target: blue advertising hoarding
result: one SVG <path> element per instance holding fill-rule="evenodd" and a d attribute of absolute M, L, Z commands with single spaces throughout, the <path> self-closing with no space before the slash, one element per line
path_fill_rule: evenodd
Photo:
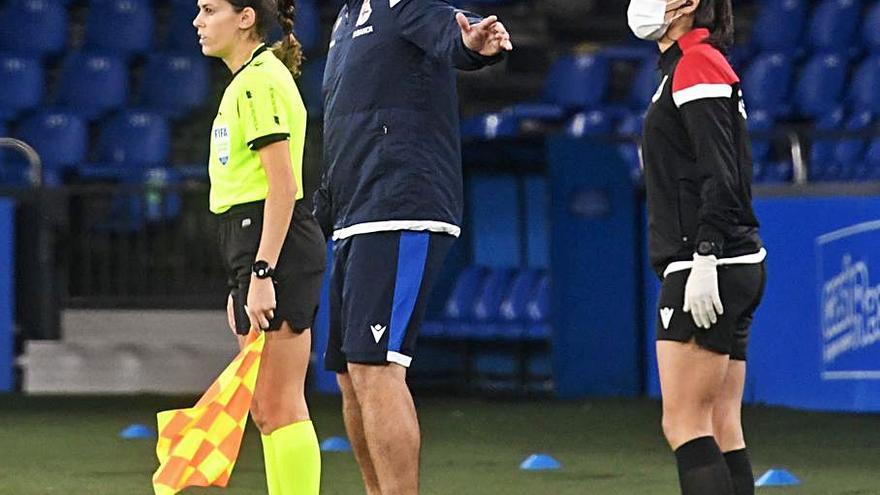
<path fill-rule="evenodd" d="M 818 269 L 818 288 L 822 343 L 821 354 L 821 376 L 823 380 L 857 381 L 862 380 L 880 380 L 880 280 L 880 252 L 880 219 L 853 225 L 817 237 L 816 246 Z"/>

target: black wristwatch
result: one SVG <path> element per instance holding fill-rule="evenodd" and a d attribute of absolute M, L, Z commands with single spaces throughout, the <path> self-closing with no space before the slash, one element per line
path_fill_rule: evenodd
<path fill-rule="evenodd" d="M 263 279 L 272 278 L 274 275 L 274 269 L 270 266 L 268 262 L 262 260 L 258 260 L 253 264 L 252 269 L 252 273 L 259 279 Z"/>
<path fill-rule="evenodd" d="M 708 241 L 702 241 L 698 243 L 696 250 L 697 254 L 703 256 L 718 255 L 718 251 L 717 247 L 714 242 Z"/>

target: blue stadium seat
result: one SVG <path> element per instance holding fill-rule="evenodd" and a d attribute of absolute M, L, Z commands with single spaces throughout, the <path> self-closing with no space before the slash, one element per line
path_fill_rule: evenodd
<path fill-rule="evenodd" d="M 489 338 L 501 340 L 520 340 L 525 333 L 524 323 L 527 319 L 528 304 L 534 293 L 540 273 L 537 269 L 526 268 L 517 271 L 501 304 L 499 316 L 500 323 L 488 326 L 487 330 L 484 332 Z"/>
<path fill-rule="evenodd" d="M 749 131 L 755 133 L 768 133 L 772 131 L 775 123 L 773 118 L 766 110 L 749 110 L 747 123 Z M 764 162 L 768 157 L 772 143 L 771 139 L 764 137 L 765 138 L 752 139 L 752 151 L 753 161 L 759 163 Z"/>
<path fill-rule="evenodd" d="M 117 167 L 97 164 L 84 166 L 80 171 L 80 179 L 87 182 L 109 182 L 130 186 L 130 189 L 124 189 L 112 196 L 109 206 L 100 218 L 96 219 L 94 226 L 98 231 L 123 233 L 140 232 L 150 223 L 155 223 L 173 219 L 179 215 L 182 204 L 180 196 L 174 187 L 182 181 L 182 175 L 177 169 L 160 166 L 135 166 Z"/>
<path fill-rule="evenodd" d="M 849 165 L 862 163 L 867 142 L 866 138 L 857 138 L 853 139 L 843 139 L 839 141 L 834 150 L 834 158 L 835 162 Z M 872 125 L 874 118 L 874 114 L 869 111 L 861 111 L 850 117 L 844 128 L 849 131 L 865 131 Z"/>
<path fill-rule="evenodd" d="M 57 102 L 60 107 L 73 112 L 89 120 L 93 120 L 99 118 L 108 112 L 119 108 L 125 104 L 128 94 L 128 71 L 122 60 L 113 56 L 91 53 L 78 52 L 70 55 L 62 67 Z"/>
<path fill-rule="evenodd" d="M 791 182 L 793 177 L 793 166 L 790 162 L 782 161 L 774 161 L 763 164 L 762 181 L 764 183 L 771 183 L 778 184 Z"/>
<path fill-rule="evenodd" d="M 88 48 L 124 55 L 145 53 L 151 48 L 154 25 L 152 3 L 148 0 L 91 0 L 89 4 L 89 10 L 86 22 L 86 44 Z"/>
<path fill-rule="evenodd" d="M 46 172 L 52 171 L 61 176 L 68 170 L 80 164 L 85 160 L 88 147 L 88 127 L 85 121 L 73 114 L 47 111 L 33 116 L 23 121 L 19 126 L 18 137 L 35 148 L 39 154 Z"/>
<path fill-rule="evenodd" d="M 463 138 L 489 140 L 516 136 L 520 130 L 520 121 L 509 111 L 505 111 L 498 113 L 492 113 L 475 116 L 462 121 L 461 129 Z"/>
<path fill-rule="evenodd" d="M 853 77 L 850 87 L 849 101 L 850 107 L 854 110 L 866 110 L 876 114 L 880 114 L 880 82 L 880 55 L 875 55 L 867 58 L 860 64 Z"/>
<path fill-rule="evenodd" d="M 629 165 L 632 177 L 636 181 L 641 175 L 641 160 L 637 143 L 633 142 L 629 142 L 618 145 L 618 150 L 625 162 Z M 641 114 L 632 114 L 623 118 L 617 125 L 616 134 L 620 136 L 626 136 L 630 137 L 637 136 L 641 136 L 644 116 Z"/>
<path fill-rule="evenodd" d="M 834 180 L 838 179 L 839 171 L 834 162 L 834 152 L 836 145 L 836 140 L 823 138 L 813 141 L 810 152 L 809 175 L 810 181 Z M 825 115 L 816 121 L 816 131 L 834 131 L 842 127 L 844 116 L 842 109 L 838 109 Z"/>
<path fill-rule="evenodd" d="M 486 276 L 483 286 L 474 302 L 473 313 L 474 319 L 479 322 L 490 322 L 498 319 L 501 311 L 501 305 L 508 290 L 512 275 L 512 271 L 507 268 L 492 268 Z"/>
<path fill-rule="evenodd" d="M 549 274 L 544 274 L 540 279 L 537 285 L 530 301 L 527 307 L 527 315 L 530 322 L 526 331 L 525 338 L 531 340 L 545 340 L 551 338 L 551 325 L 550 321 L 551 299 L 551 283 Z"/>
<path fill-rule="evenodd" d="M 588 54 L 564 56 L 557 64 L 555 68 L 557 72 L 551 72 L 544 100 L 550 101 L 560 106 L 567 111 L 593 108 L 603 100 L 609 82 L 610 70 L 608 62 L 604 57 Z"/>
<path fill-rule="evenodd" d="M 797 82 L 795 93 L 795 99 L 800 116 L 811 118 L 817 118 L 827 114 L 839 105 L 844 87 L 847 74 L 847 63 L 843 57 L 831 54 L 822 54 L 810 58 L 805 65 Z"/>
<path fill-rule="evenodd" d="M 152 113 L 137 111 L 126 111 L 104 123 L 100 131 L 98 146 L 99 159 L 104 162 L 130 165 L 162 165 L 167 159 L 170 148 L 170 135 L 167 123 L 162 117 Z"/>
<path fill-rule="evenodd" d="M 519 135 L 523 122 L 534 121 L 548 123 L 560 123 L 576 112 L 594 108 L 601 102 L 607 89 L 610 70 L 608 60 L 600 55 L 564 55 L 554 64 L 546 78 L 542 101 L 516 104 L 505 109 L 501 112 L 482 115 L 465 120 L 462 124 L 462 133 L 465 138 L 492 139 Z"/>
<path fill-rule="evenodd" d="M 11 120 L 20 114 L 37 106 L 41 103 L 45 89 L 45 79 L 44 70 L 41 64 L 37 59 L 6 53 L 0 53 L 0 106 L 0 120 Z"/>
<path fill-rule="evenodd" d="M 485 276 L 476 296 L 470 303 L 470 311 L 464 322 L 447 325 L 447 334 L 453 338 L 472 339 L 483 339 L 490 338 L 491 324 L 496 323 L 500 315 L 502 302 L 509 289 L 512 273 L 511 269 L 503 268 L 491 268 Z"/>
<path fill-rule="evenodd" d="M 752 180 L 753 184 L 758 184 L 764 181 L 764 173 L 765 167 L 763 163 L 758 161 L 753 161 L 753 169 Z"/>
<path fill-rule="evenodd" d="M 656 60 L 651 58 L 641 63 L 636 73 L 630 90 L 629 99 L 629 103 L 632 108 L 639 111 L 643 111 L 648 106 L 660 83 Z"/>
<path fill-rule="evenodd" d="M 482 286 L 485 273 L 485 268 L 477 266 L 471 266 L 466 268 L 460 273 L 444 306 L 440 319 L 436 321 L 428 321 L 423 324 L 421 333 L 426 336 L 435 337 L 443 337 L 447 335 L 447 327 L 449 323 L 464 320 L 470 317 L 470 312 L 473 307 L 473 302 Z"/>
<path fill-rule="evenodd" d="M 864 19 L 862 31 L 862 37 L 867 49 L 872 53 L 880 53 L 880 2 L 876 2 L 867 12 Z"/>
<path fill-rule="evenodd" d="M 137 185 L 143 184 L 145 188 L 143 195 L 132 195 L 119 197 L 116 202 L 116 220 L 119 225 L 126 225 L 131 230 L 139 230 L 144 223 L 154 223 L 175 218 L 179 215 L 181 208 L 181 196 L 172 188 L 182 180 L 182 176 L 179 171 L 168 167 L 150 167 L 138 173 L 136 168 L 134 173 L 130 174 L 124 178 L 122 182 Z"/>
<path fill-rule="evenodd" d="M 739 74 L 743 74 L 745 68 L 751 59 L 756 55 L 753 51 L 754 47 L 745 43 L 738 43 L 731 47 L 728 53 L 728 59 L 735 72 Z"/>
<path fill-rule="evenodd" d="M 866 151 L 864 166 L 867 171 L 867 179 L 872 180 L 880 180 L 880 137 L 871 141 Z"/>
<path fill-rule="evenodd" d="M 853 48 L 857 37 L 862 4 L 860 0 L 822 0 L 815 8 L 807 31 L 809 44 L 815 52 L 828 52 L 841 53 L 846 52 Z M 777 25 L 777 29 L 789 22 L 789 18 L 781 18 Z"/>
<path fill-rule="evenodd" d="M 0 49 L 40 57 L 57 53 L 64 49 L 67 43 L 68 23 L 67 11 L 64 5 L 55 0 L 18 0 L 7 2 L 6 6 L 0 12 L 0 40 Z"/>
<path fill-rule="evenodd" d="M 529 268 L 525 268 L 517 271 L 510 285 L 510 289 L 501 304 L 499 316 L 503 321 L 510 322 L 516 322 L 526 320 L 529 301 L 533 294 L 540 274 L 537 269 Z"/>
<path fill-rule="evenodd" d="M 515 118 L 554 121 L 562 120 L 573 112 L 593 108 L 603 100 L 607 88 L 610 68 L 607 59 L 601 56 L 587 54 L 585 55 L 564 55 L 553 65 L 546 79 L 542 102 L 521 104 L 509 107 Z"/>
<path fill-rule="evenodd" d="M 566 127 L 566 131 L 568 135 L 574 137 L 597 136 L 609 134 L 613 131 L 613 126 L 610 116 L 605 112 L 598 110 L 590 110 L 592 111 L 578 113 L 571 119 Z"/>
<path fill-rule="evenodd" d="M 167 117 L 176 118 L 183 116 L 204 103 L 210 90 L 209 70 L 205 59 L 201 56 L 188 56 L 180 55 L 160 54 L 151 56 L 146 65 L 143 86 L 142 105 L 149 109 Z"/>
<path fill-rule="evenodd" d="M 818 180 L 867 180 L 871 178 L 871 172 L 865 163 L 864 157 L 866 148 L 868 144 L 868 138 L 862 137 L 838 138 L 833 142 L 833 157 L 825 168 L 818 171 L 820 176 Z M 865 131 L 870 127 L 873 121 L 873 114 L 868 111 L 857 112 L 849 118 L 843 128 L 848 131 Z M 812 179 L 814 174 L 810 174 Z"/>
<path fill-rule="evenodd" d="M 743 75 L 742 84 L 745 99 L 750 109 L 767 111 L 774 116 L 783 116 L 789 112 L 787 101 L 792 79 L 792 65 L 790 57 L 779 53 L 764 53 L 756 57 Z"/>
<path fill-rule="evenodd" d="M 157 164 L 156 156 L 140 159 L 136 156 L 123 161 L 119 158 L 141 152 L 152 144 L 157 148 L 167 147 L 167 131 L 162 129 L 164 124 L 159 117 L 141 112 L 127 112 L 104 124 L 99 143 L 100 158 L 107 163 L 87 164 L 78 168 L 78 179 L 82 182 L 93 182 L 110 183 L 142 187 L 121 191 L 113 196 L 109 211 L 97 224 L 98 230 L 116 232 L 141 232 L 146 224 L 167 220 L 178 216 L 182 205 L 180 196 L 172 187 L 183 180 L 183 174 L 176 169 Z M 136 142 L 132 137 L 142 131 L 145 138 L 143 143 Z"/>
<path fill-rule="evenodd" d="M 792 53 L 799 47 L 808 9 L 808 0 L 768 0 L 762 4 L 761 11 L 753 26 L 752 42 L 756 47 L 757 51 L 767 51 Z"/>

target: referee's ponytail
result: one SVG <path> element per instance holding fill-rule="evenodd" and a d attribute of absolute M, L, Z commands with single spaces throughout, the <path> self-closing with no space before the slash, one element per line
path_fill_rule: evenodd
<path fill-rule="evenodd" d="M 707 28 L 711 33 L 705 42 L 710 44 L 723 53 L 727 53 L 734 41 L 734 21 L 731 0 L 701 0 L 694 13 L 694 28 Z"/>
<path fill-rule="evenodd" d="M 293 32 L 295 8 L 294 0 L 277 0 L 278 8 L 277 18 L 282 30 L 282 39 L 274 44 L 272 48 L 273 53 L 286 65 L 295 78 L 300 75 L 300 67 L 303 60 L 302 47 L 299 41 L 295 36 Z"/>
<path fill-rule="evenodd" d="M 302 48 L 300 43 L 296 38 L 293 32 L 295 12 L 295 0 L 227 0 L 233 7 L 236 12 L 240 12 L 247 8 L 254 9 L 256 20 L 254 27 L 259 40 L 265 40 L 271 28 L 273 19 L 280 24 L 282 32 L 282 39 L 274 44 L 271 48 L 273 52 L 288 68 L 295 78 L 300 75 L 300 69 L 303 59 Z"/>

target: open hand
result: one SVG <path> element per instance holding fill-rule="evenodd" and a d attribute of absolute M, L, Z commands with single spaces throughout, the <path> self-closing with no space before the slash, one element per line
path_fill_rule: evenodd
<path fill-rule="evenodd" d="M 503 24 L 499 22 L 497 16 L 493 15 L 485 18 L 477 24 L 471 25 L 468 19 L 464 14 L 459 12 L 455 17 L 462 33 L 462 38 L 466 47 L 471 50 L 487 57 L 496 55 L 502 51 L 513 51 L 513 46 L 510 40 L 510 36 Z"/>

